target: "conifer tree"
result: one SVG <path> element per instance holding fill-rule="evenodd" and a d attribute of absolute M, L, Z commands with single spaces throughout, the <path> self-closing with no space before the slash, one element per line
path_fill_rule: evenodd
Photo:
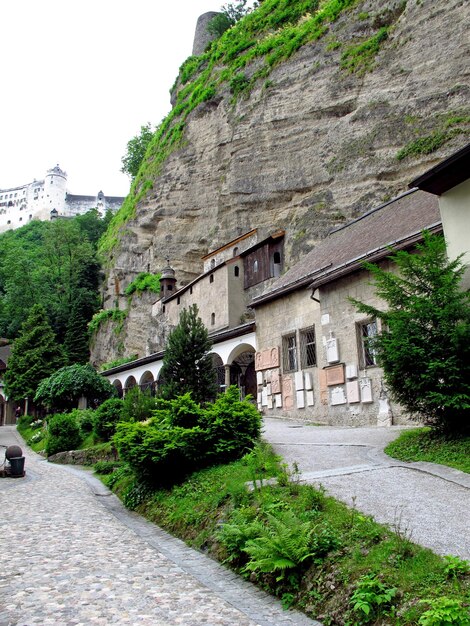
<path fill-rule="evenodd" d="M 68 361 L 70 365 L 77 363 L 84 364 L 88 362 L 90 356 L 88 323 L 96 309 L 96 297 L 93 293 L 83 289 L 77 291 L 76 296 L 67 325 L 64 341 L 64 348 Z"/>
<path fill-rule="evenodd" d="M 215 375 L 210 354 L 212 346 L 207 330 L 198 314 L 198 309 L 195 304 L 181 312 L 179 323 L 171 333 L 168 340 L 161 373 L 165 387 L 165 396 L 172 397 L 191 392 L 193 400 L 197 402 L 203 402 L 215 397 L 216 393 Z"/>
<path fill-rule="evenodd" d="M 400 273 L 393 273 L 373 264 L 364 264 L 375 280 L 377 294 L 387 303 L 388 308 L 384 310 L 353 300 L 359 311 L 383 320 L 383 331 L 373 340 L 373 347 L 378 353 L 379 363 L 384 369 L 385 378 L 396 400 L 416 418 L 434 426 L 438 430 L 447 434 L 470 432 L 470 293 L 462 290 L 460 284 L 464 269 L 460 259 L 448 261 L 444 239 L 425 232 L 423 243 L 417 245 L 418 254 L 405 251 L 398 251 L 390 256 Z"/>
<path fill-rule="evenodd" d="M 34 398 L 38 386 L 41 381 L 63 365 L 65 360 L 63 350 L 57 342 L 47 318 L 46 312 L 43 306 L 37 304 L 32 307 L 30 314 L 23 325 L 18 337 L 14 342 L 4 379 L 6 393 L 10 399 L 18 402 L 26 398 Z"/>

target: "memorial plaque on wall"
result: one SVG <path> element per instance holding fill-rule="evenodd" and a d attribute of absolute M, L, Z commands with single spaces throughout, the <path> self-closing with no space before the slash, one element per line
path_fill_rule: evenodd
<path fill-rule="evenodd" d="M 292 378 L 289 376 L 282 376 L 282 397 L 283 405 L 284 409 L 289 410 L 293 409 L 294 403 L 294 387 Z"/>
<path fill-rule="evenodd" d="M 334 386 L 342 384 L 345 382 L 344 369 L 344 365 L 340 364 L 329 368 L 325 368 L 326 376 L 326 386 Z"/>
<path fill-rule="evenodd" d="M 271 386 L 272 394 L 280 394 L 281 392 L 281 379 L 279 370 L 273 370 L 272 375 L 271 382 Z"/>
<path fill-rule="evenodd" d="M 257 371 L 261 370 L 279 368 L 279 347 L 272 347 L 255 353 L 255 368 Z"/>

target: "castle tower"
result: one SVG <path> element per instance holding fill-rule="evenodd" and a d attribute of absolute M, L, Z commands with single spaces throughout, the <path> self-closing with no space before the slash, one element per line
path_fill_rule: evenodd
<path fill-rule="evenodd" d="M 44 208 L 51 212 L 54 208 L 60 215 L 64 214 L 65 207 L 67 176 L 66 172 L 60 169 L 59 165 L 56 165 L 55 167 L 47 171 L 44 183 Z"/>
<path fill-rule="evenodd" d="M 162 270 L 160 280 L 160 297 L 165 298 L 172 294 L 176 291 L 176 281 L 175 270 L 170 266 L 169 259 L 167 259 L 167 266 Z"/>
<path fill-rule="evenodd" d="M 215 39 L 215 36 L 209 33 L 207 29 L 209 23 L 219 12 L 206 12 L 199 17 L 197 22 L 193 44 L 192 55 L 197 56 L 203 54 L 208 44 Z"/>

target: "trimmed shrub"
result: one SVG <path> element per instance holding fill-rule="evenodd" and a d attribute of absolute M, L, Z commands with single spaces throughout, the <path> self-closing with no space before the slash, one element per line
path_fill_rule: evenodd
<path fill-rule="evenodd" d="M 124 401 L 118 398 L 110 398 L 101 404 L 94 413 L 93 420 L 93 429 L 97 437 L 98 437 L 104 441 L 109 441 L 115 433 L 117 423 L 124 418 Z"/>
<path fill-rule="evenodd" d="M 252 449 L 255 442 L 259 437 L 261 426 L 260 414 L 248 398 L 240 401 L 239 389 L 233 385 L 228 388 L 225 394 L 221 394 L 215 402 L 207 407 L 204 412 L 204 426 L 207 430 L 209 442 L 209 456 L 217 462 L 226 462 L 240 457 Z"/>
<path fill-rule="evenodd" d="M 80 429 L 74 414 L 67 413 L 56 414 L 49 418 L 48 423 L 48 435 L 45 448 L 48 457 L 58 452 L 73 450 L 77 448 L 81 443 Z"/>
<path fill-rule="evenodd" d="M 238 387 L 232 386 L 212 404 L 204 408 L 192 400 L 189 393 L 171 400 L 158 400 L 155 416 L 145 423 L 121 423 L 117 425 L 114 441 L 121 459 L 129 463 L 136 473 L 139 479 L 157 484 L 169 484 L 177 482 L 188 474 L 201 468 L 241 457 L 252 448 L 260 433 L 260 415 L 252 404 L 247 400 L 240 401 Z"/>
<path fill-rule="evenodd" d="M 123 411 L 124 419 L 128 421 L 144 421 L 150 418 L 156 406 L 156 399 L 152 397 L 149 390 L 141 391 L 139 387 L 136 386 L 128 390 L 123 401 Z"/>

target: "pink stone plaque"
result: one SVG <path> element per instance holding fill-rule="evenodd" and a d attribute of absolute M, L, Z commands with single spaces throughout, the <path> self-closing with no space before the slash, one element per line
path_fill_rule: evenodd
<path fill-rule="evenodd" d="M 261 370 L 279 368 L 279 347 L 271 347 L 255 353 L 255 367 L 257 371 Z"/>
<path fill-rule="evenodd" d="M 293 381 L 290 376 L 282 376 L 282 397 L 283 405 L 284 409 L 289 410 L 293 409 L 294 403 L 294 390 Z"/>
<path fill-rule="evenodd" d="M 345 382 L 344 369 L 344 365 L 343 364 L 329 367 L 324 370 L 326 373 L 326 382 L 327 386 L 334 386 L 342 384 Z"/>
<path fill-rule="evenodd" d="M 281 393 L 281 379 L 279 370 L 273 370 L 272 373 L 271 382 L 271 386 L 272 394 L 277 394 Z"/>

